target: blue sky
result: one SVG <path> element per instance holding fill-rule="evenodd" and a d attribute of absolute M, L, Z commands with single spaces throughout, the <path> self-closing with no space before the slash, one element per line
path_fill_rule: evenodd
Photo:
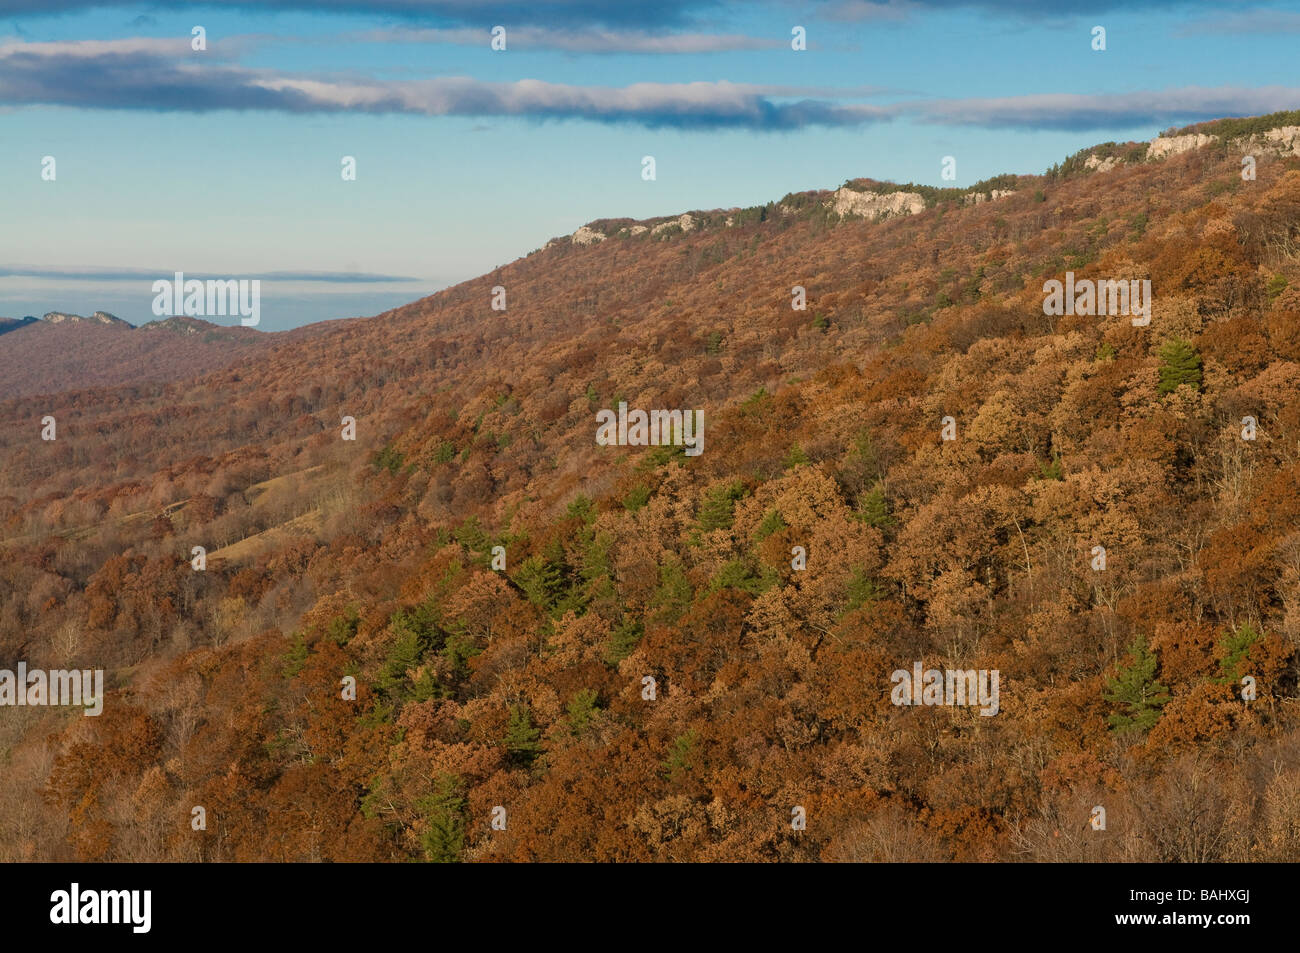
<path fill-rule="evenodd" d="M 1036 173 L 1085 146 L 1105 140 L 1149 139 L 1172 124 L 1300 107 L 1295 51 L 1300 38 L 1300 4 L 1155 2 L 1044 4 L 1026 0 L 762 3 L 559 0 L 496 4 L 449 0 L 100 4 L 71 0 L 0 0 L 0 315 L 104 309 L 138 324 L 151 318 L 151 276 L 263 277 L 262 329 L 278 330 L 310 321 L 375 313 L 511 261 L 594 218 L 663 216 L 691 209 L 754 205 L 803 189 L 831 188 L 857 176 L 941 184 L 941 159 L 956 156 L 958 186 L 1002 172 Z M 507 51 L 490 50 L 490 29 L 505 26 Z M 357 157 L 357 181 L 339 176 L 345 154 Z M 808 50 L 791 50 L 791 28 L 807 29 Z M 641 180 L 643 155 L 656 158 L 657 180 Z M 1090 48 L 1095 25 L 1106 27 L 1106 51 Z M 206 29 L 207 50 L 190 49 L 195 25 Z M 41 180 L 41 161 L 55 156 L 56 181 Z"/>

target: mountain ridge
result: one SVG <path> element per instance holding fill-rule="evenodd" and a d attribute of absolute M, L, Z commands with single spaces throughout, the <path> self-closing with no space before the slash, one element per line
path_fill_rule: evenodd
<path fill-rule="evenodd" d="M 611 218 L 592 220 L 571 234 L 550 239 L 542 248 L 568 243 L 587 245 L 613 237 L 666 236 L 712 226 L 732 227 L 737 221 L 753 216 L 809 214 L 819 206 L 833 209 L 840 218 L 861 217 L 872 219 L 915 213 L 940 203 L 976 204 L 1013 195 L 1018 190 L 1006 188 L 1026 180 L 1035 181 L 1055 175 L 1110 171 L 1120 165 L 1161 160 L 1193 149 L 1235 146 L 1283 155 L 1300 156 L 1300 111 L 1282 112 L 1244 119 L 1226 118 L 1170 129 L 1149 141 L 1109 142 L 1086 147 L 1042 174 L 1002 173 L 965 187 L 937 187 L 864 178 L 849 179 L 836 190 L 811 190 L 788 194 L 782 199 L 757 207 L 697 210 L 643 219 Z M 854 198 L 854 192 L 868 196 L 866 201 Z M 689 224 L 674 230 L 685 219 Z"/>

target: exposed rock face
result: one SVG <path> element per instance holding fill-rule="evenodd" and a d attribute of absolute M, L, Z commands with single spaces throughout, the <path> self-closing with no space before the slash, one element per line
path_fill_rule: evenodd
<path fill-rule="evenodd" d="M 574 232 L 571 237 L 572 244 L 580 245 L 588 245 L 605 240 L 606 236 L 584 225 Z"/>
<path fill-rule="evenodd" d="M 1116 157 L 1112 156 L 1103 158 L 1094 153 L 1088 156 L 1084 162 L 1085 168 L 1098 172 L 1107 172 L 1119 165 L 1121 161 Z"/>
<path fill-rule="evenodd" d="M 688 212 L 675 220 L 666 221 L 655 226 L 651 229 L 652 235 L 656 235 L 676 225 L 681 227 L 683 232 L 688 232 L 693 230 L 697 226 L 693 217 Z"/>
<path fill-rule="evenodd" d="M 630 235 L 639 235 L 650 230 L 645 226 L 637 224 L 639 225 L 634 225 L 629 229 Z"/>
<path fill-rule="evenodd" d="M 1146 158 L 1151 159 L 1165 158 L 1169 156 L 1200 148 L 1215 141 L 1216 137 L 1199 133 L 1180 136 L 1166 137 L 1158 137 L 1149 142 Z"/>
<path fill-rule="evenodd" d="M 1005 190 L 993 189 L 988 193 L 981 192 L 969 193 L 964 197 L 964 204 L 969 205 L 979 205 L 986 201 L 996 201 L 1002 198 L 1015 194 L 1015 190 Z"/>
<path fill-rule="evenodd" d="M 48 312 L 41 319 L 51 324 L 74 323 L 87 323 L 109 325 L 123 325 L 130 326 L 128 322 L 106 312 L 97 311 L 90 317 L 85 317 L 75 314 L 59 312 Z"/>
<path fill-rule="evenodd" d="M 1300 157 L 1300 126 L 1286 126 L 1269 130 L 1262 135 L 1265 140 L 1276 145 L 1280 150 Z"/>
<path fill-rule="evenodd" d="M 869 191 L 858 192 L 848 188 L 841 188 L 835 192 L 829 205 L 838 216 L 856 215 L 872 220 L 876 220 L 896 215 L 910 215 L 924 210 L 925 204 L 923 197 L 917 193 L 903 192 L 878 193 Z"/>

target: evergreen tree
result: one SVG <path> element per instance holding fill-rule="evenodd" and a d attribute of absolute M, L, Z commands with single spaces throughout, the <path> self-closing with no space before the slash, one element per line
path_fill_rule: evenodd
<path fill-rule="evenodd" d="M 657 610 L 656 618 L 662 621 L 674 622 L 690 604 L 694 597 L 694 592 L 680 559 L 675 553 L 670 552 L 666 554 L 664 563 L 659 567 L 659 584 L 650 604 L 653 609 Z"/>
<path fill-rule="evenodd" d="M 597 515 L 593 501 L 584 494 L 580 494 L 567 506 L 566 518 L 572 519 L 576 518 L 587 524 L 593 523 Z"/>
<path fill-rule="evenodd" d="M 860 502 L 857 515 L 870 526 L 878 528 L 883 528 L 893 525 L 895 521 L 889 511 L 889 504 L 882 484 L 876 483 L 874 487 L 865 495 Z"/>
<path fill-rule="evenodd" d="M 1039 479 L 1046 480 L 1059 481 L 1063 479 L 1063 473 L 1062 462 L 1058 453 L 1050 462 L 1045 463 L 1040 461 L 1038 465 L 1039 469 Z"/>
<path fill-rule="evenodd" d="M 685 774 L 691 771 L 694 765 L 694 751 L 698 738 L 698 734 L 694 729 L 690 729 L 675 739 L 670 746 L 668 756 L 664 763 L 665 776 L 670 780 L 675 781 L 679 779 Z"/>
<path fill-rule="evenodd" d="M 848 585 L 848 601 L 843 614 L 847 614 L 879 599 L 882 593 L 879 587 L 861 566 L 854 568 L 854 574 Z"/>
<path fill-rule="evenodd" d="M 642 484 L 637 484 L 627 495 L 623 500 L 623 506 L 630 512 L 635 512 L 647 504 L 651 494 L 650 488 Z"/>
<path fill-rule="evenodd" d="M 530 711 L 526 705 L 517 705 L 510 708 L 510 717 L 504 742 L 507 751 L 514 763 L 528 767 L 542 751 L 539 741 L 540 729 L 533 727 Z"/>
<path fill-rule="evenodd" d="M 1221 644 L 1224 655 L 1220 662 L 1221 677 L 1217 679 L 1220 683 L 1237 684 L 1246 672 L 1243 670 L 1249 655 L 1250 648 L 1261 639 L 1262 635 L 1248 623 L 1243 623 L 1236 631 L 1227 635 Z"/>
<path fill-rule="evenodd" d="M 455 863 L 460 861 L 460 854 L 464 845 L 466 800 L 461 779 L 453 774 L 441 773 L 435 779 L 433 792 L 422 799 L 417 806 L 427 814 L 429 824 L 421 839 L 428 862 L 439 863 Z"/>
<path fill-rule="evenodd" d="M 301 632 L 297 632 L 294 636 L 294 640 L 288 653 L 284 656 L 282 672 L 283 677 L 287 679 L 292 678 L 302 671 L 309 656 L 309 649 Z"/>
<path fill-rule="evenodd" d="M 735 501 L 744 496 L 744 486 L 738 480 L 728 485 L 715 487 L 706 493 L 699 514 L 699 526 L 702 532 L 709 532 L 716 529 L 728 529 L 732 526 Z"/>
<path fill-rule="evenodd" d="M 358 630 L 360 622 L 357 605 L 353 604 L 348 606 L 342 614 L 333 618 L 327 628 L 327 637 L 334 641 L 337 645 L 343 646 L 355 635 Z"/>
<path fill-rule="evenodd" d="M 746 555 L 725 563 L 709 584 L 708 591 L 713 592 L 726 587 L 735 588 L 755 596 L 760 595 L 779 581 L 777 574 L 771 567 L 759 563 L 752 556 Z"/>
<path fill-rule="evenodd" d="M 1166 343 L 1158 352 L 1162 362 L 1159 371 L 1158 393 L 1164 395 L 1174 391 L 1183 384 L 1191 386 L 1193 390 L 1198 390 L 1201 383 L 1201 358 L 1190 344 L 1184 340 L 1175 338 Z"/>
<path fill-rule="evenodd" d="M 793 445 L 783 463 L 784 469 L 791 469 L 803 465 L 808 465 L 810 461 L 805 452 L 799 445 Z"/>
<path fill-rule="evenodd" d="M 567 714 L 571 733 L 576 736 L 583 734 L 590 725 L 598 708 L 597 704 L 598 692 L 593 689 L 581 689 L 575 694 L 566 707 Z"/>
<path fill-rule="evenodd" d="M 1106 691 L 1103 696 L 1109 702 L 1121 706 L 1121 710 L 1110 715 L 1107 721 L 1117 733 L 1149 730 L 1158 721 L 1163 707 L 1170 699 L 1167 687 L 1156 681 L 1157 658 L 1148 648 L 1145 636 L 1138 634 L 1128 651 L 1134 661 L 1127 667 L 1119 667 L 1116 676 L 1107 680 Z"/>
<path fill-rule="evenodd" d="M 522 561 L 513 577 L 513 581 L 522 589 L 529 601 L 545 611 L 549 611 L 555 604 L 563 588 L 562 568 L 539 555 L 533 555 Z"/>
<path fill-rule="evenodd" d="M 756 539 L 760 541 L 783 529 L 788 527 L 779 511 L 773 510 L 767 513 L 762 521 L 756 531 Z"/>
<path fill-rule="evenodd" d="M 437 646 L 439 639 L 436 608 L 427 603 L 410 610 L 399 610 L 390 618 L 390 628 L 398 635 L 392 650 L 380 671 L 376 687 L 391 699 L 405 699 L 411 697 L 411 682 L 407 674 L 418 667 L 428 652 Z M 426 674 L 417 693 L 421 699 L 437 695 L 437 687 Z"/>
<path fill-rule="evenodd" d="M 606 662 L 612 666 L 616 666 L 634 651 L 643 634 L 643 626 L 638 622 L 632 619 L 624 619 L 613 631 L 605 655 Z"/>
<path fill-rule="evenodd" d="M 490 550 L 490 541 L 480 524 L 477 516 L 470 516 L 454 533 L 454 538 L 471 554 L 484 552 Z"/>

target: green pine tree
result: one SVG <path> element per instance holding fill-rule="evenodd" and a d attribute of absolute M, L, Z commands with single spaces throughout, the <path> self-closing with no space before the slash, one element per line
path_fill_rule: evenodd
<path fill-rule="evenodd" d="M 1133 660 L 1129 666 L 1118 668 L 1116 676 L 1107 680 L 1105 700 L 1121 707 L 1120 711 L 1111 714 L 1108 718 L 1109 725 L 1118 733 L 1134 731 L 1148 731 L 1159 720 L 1163 706 L 1170 700 L 1167 687 L 1156 681 L 1157 658 L 1148 648 L 1145 636 L 1138 635 L 1128 650 Z"/>
<path fill-rule="evenodd" d="M 297 632 L 294 636 L 294 640 L 289 650 L 284 657 L 283 662 L 282 674 L 284 678 L 289 679 L 294 677 L 304 668 L 309 655 L 309 649 L 301 632 Z"/>
<path fill-rule="evenodd" d="M 708 591 L 714 592 L 720 589 L 730 587 L 758 596 L 769 589 L 779 581 L 777 574 L 771 567 L 760 563 L 751 556 L 747 555 L 726 562 L 709 584 Z"/>
<path fill-rule="evenodd" d="M 592 500 L 584 494 L 580 494 L 567 506 L 566 518 L 579 519 L 588 524 L 594 521 L 596 516 L 595 506 Z"/>
<path fill-rule="evenodd" d="M 859 566 L 854 568 L 854 572 L 848 587 L 848 600 L 842 616 L 878 600 L 883 594 L 881 589 L 864 569 Z"/>
<path fill-rule="evenodd" d="M 579 690 L 570 701 L 566 707 L 570 731 L 575 736 L 581 736 L 591 724 L 598 709 L 598 691 L 589 688 Z"/>
<path fill-rule="evenodd" d="M 1199 390 L 1202 376 L 1201 369 L 1201 359 L 1191 344 L 1181 339 L 1175 338 L 1166 343 L 1159 351 L 1160 359 L 1158 393 L 1162 395 L 1174 392 L 1179 386 L 1187 384 L 1194 390 Z"/>
<path fill-rule="evenodd" d="M 397 637 L 390 654 L 380 671 L 375 687 L 392 700 L 404 700 L 412 697 L 412 683 L 407 674 L 418 667 L 428 652 L 437 646 L 440 634 L 437 625 L 437 614 L 432 605 L 427 603 L 410 610 L 398 610 L 390 619 L 390 627 Z M 426 697 L 434 697 L 437 688 L 426 676 L 417 694 Z"/>
<path fill-rule="evenodd" d="M 730 484 L 715 487 L 706 493 L 699 512 L 699 526 L 701 531 L 708 532 L 717 529 L 728 529 L 732 526 L 735 501 L 744 496 L 744 485 L 737 480 Z"/>
<path fill-rule="evenodd" d="M 457 775 L 442 773 L 435 778 L 433 792 L 420 800 L 416 806 L 427 815 L 429 824 L 421 839 L 427 860 L 434 863 L 455 863 L 460 861 L 460 854 L 464 845 L 466 800 L 462 781 Z"/>
<path fill-rule="evenodd" d="M 650 497 L 651 493 L 650 488 L 642 484 L 638 484 L 623 498 L 623 507 L 630 512 L 635 512 L 646 505 Z"/>
<path fill-rule="evenodd" d="M 664 563 L 659 566 L 659 584 L 650 602 L 651 608 L 656 610 L 656 618 L 662 621 L 674 622 L 690 604 L 694 597 L 694 591 L 679 557 L 674 552 L 668 552 L 664 558 Z"/>
<path fill-rule="evenodd" d="M 779 511 L 775 510 L 771 510 L 765 516 L 756 531 L 756 539 L 760 541 L 783 529 L 788 527 Z"/>
<path fill-rule="evenodd" d="M 357 633 L 360 622 L 357 605 L 348 605 L 343 614 L 334 617 L 328 625 L 326 635 L 338 645 L 343 646 Z"/>
<path fill-rule="evenodd" d="M 476 516 L 469 516 L 460 527 L 455 530 L 453 535 L 457 542 L 461 544 L 469 553 L 480 553 L 490 550 L 490 540 L 482 528 Z"/>
<path fill-rule="evenodd" d="M 1236 684 L 1246 672 L 1243 669 L 1248 659 L 1250 648 L 1264 637 L 1248 623 L 1243 623 L 1236 631 L 1228 634 L 1221 644 L 1224 654 L 1220 662 L 1220 677 L 1216 680 L 1221 683 Z"/>
<path fill-rule="evenodd" d="M 893 525 L 895 521 L 890 514 L 888 501 L 882 484 L 878 481 L 868 493 L 863 496 L 858 509 L 858 517 L 872 527 L 883 528 Z"/>
<path fill-rule="evenodd" d="M 793 445 L 783 463 L 784 469 L 790 469 L 804 465 L 808 465 L 810 461 L 805 452 L 799 445 Z"/>
<path fill-rule="evenodd" d="M 643 626 L 637 621 L 630 619 L 624 619 L 612 632 L 605 654 L 607 665 L 616 666 L 634 651 L 644 632 Z"/>
<path fill-rule="evenodd" d="M 1050 462 L 1044 463 L 1040 461 L 1038 465 L 1039 469 L 1039 480 L 1059 481 L 1063 479 L 1063 473 L 1062 462 L 1058 453 Z"/>
<path fill-rule="evenodd" d="M 691 771 L 694 765 L 695 757 L 694 749 L 698 739 L 698 734 L 694 729 L 690 729 L 675 739 L 670 746 L 668 756 L 664 763 L 664 769 L 667 779 L 675 781 Z"/>
<path fill-rule="evenodd" d="M 510 708 L 510 717 L 504 742 L 507 751 L 514 762 L 525 767 L 530 766 L 542 750 L 539 740 L 541 731 L 532 724 L 530 709 L 525 705 L 517 705 Z"/>
<path fill-rule="evenodd" d="M 533 555 L 522 561 L 513 576 L 513 581 L 522 589 L 529 601 L 545 611 L 550 611 L 554 606 L 563 588 L 563 579 L 561 567 L 540 555 Z"/>

